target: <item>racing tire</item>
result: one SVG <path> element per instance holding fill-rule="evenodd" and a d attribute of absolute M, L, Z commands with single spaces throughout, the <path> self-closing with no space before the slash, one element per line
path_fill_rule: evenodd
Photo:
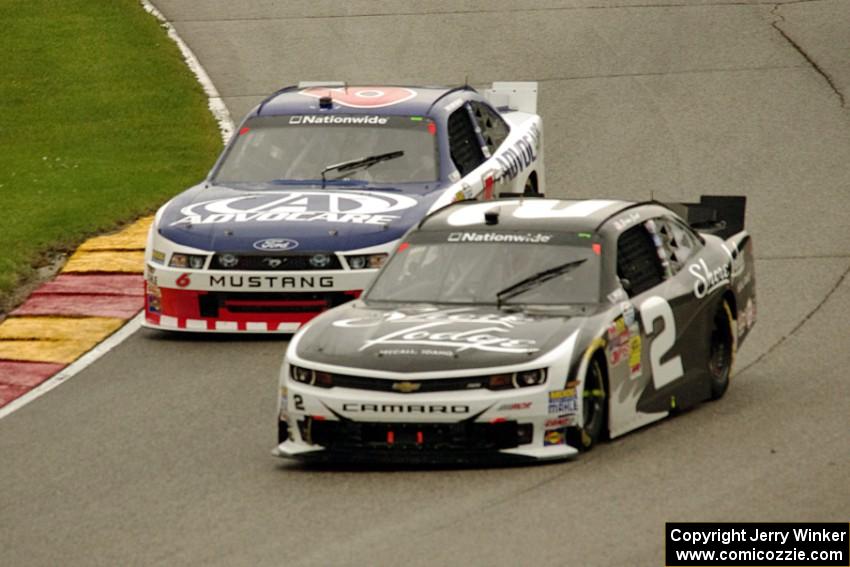
<path fill-rule="evenodd" d="M 584 377 L 584 385 L 582 399 L 582 412 L 583 420 L 581 426 L 572 428 L 568 431 L 568 443 L 583 452 L 591 450 L 596 444 L 602 440 L 606 432 L 607 410 L 607 395 L 603 370 L 598 356 L 593 356 L 590 361 Z"/>
<path fill-rule="evenodd" d="M 728 388 L 734 360 L 736 346 L 735 341 L 734 319 L 728 302 L 725 298 L 713 318 L 710 339 L 710 346 L 708 362 L 708 368 L 710 379 L 710 396 L 712 400 L 719 399 L 724 395 Z"/>

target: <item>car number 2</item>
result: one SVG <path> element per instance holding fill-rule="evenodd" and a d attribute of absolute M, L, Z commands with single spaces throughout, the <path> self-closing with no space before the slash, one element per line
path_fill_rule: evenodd
<path fill-rule="evenodd" d="M 660 389 L 679 378 L 683 375 L 683 368 L 680 356 L 676 355 L 662 364 L 661 359 L 674 345 L 676 334 L 673 312 L 668 302 L 660 296 L 652 296 L 641 304 L 640 309 L 641 317 L 648 336 L 652 330 L 656 320 L 660 318 L 664 326 L 663 330 L 651 339 L 650 348 L 650 362 L 654 387 L 656 391 Z"/>

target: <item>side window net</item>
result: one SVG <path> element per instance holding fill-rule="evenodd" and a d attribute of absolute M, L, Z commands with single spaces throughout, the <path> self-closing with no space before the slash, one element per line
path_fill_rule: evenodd
<path fill-rule="evenodd" d="M 448 131 L 451 157 L 462 176 L 467 175 L 485 160 L 481 148 L 478 144 L 474 128 L 469 118 L 469 113 L 464 105 L 450 115 L 448 122 Z"/>
<path fill-rule="evenodd" d="M 617 274 L 622 279 L 627 279 L 630 284 L 629 296 L 637 295 L 664 281 L 664 275 L 658 257 L 658 253 L 652 238 L 642 225 L 632 227 L 618 237 Z"/>

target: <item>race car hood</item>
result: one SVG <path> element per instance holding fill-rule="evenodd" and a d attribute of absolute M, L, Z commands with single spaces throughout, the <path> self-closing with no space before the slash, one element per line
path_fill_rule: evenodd
<path fill-rule="evenodd" d="M 253 185 L 242 187 L 230 187 L 204 184 L 191 188 L 168 203 L 160 218 L 158 230 L 162 236 L 178 244 L 211 251 L 242 252 L 271 249 L 260 242 L 283 243 L 279 250 L 318 251 L 350 250 L 379 245 L 398 239 L 415 223 L 424 216 L 442 191 L 433 184 L 418 186 L 405 185 L 404 192 L 395 188 L 329 185 L 325 189 L 318 185 Z"/>
<path fill-rule="evenodd" d="M 353 370 L 364 369 L 400 372 L 417 372 L 483 368 L 523 364 L 548 352 L 564 342 L 581 326 L 585 317 L 553 316 L 533 316 L 517 312 L 501 311 L 494 306 L 460 307 L 413 306 L 390 308 L 377 308 L 355 301 L 334 309 L 313 321 L 300 337 L 296 346 L 296 355 L 303 360 L 348 367 Z"/>

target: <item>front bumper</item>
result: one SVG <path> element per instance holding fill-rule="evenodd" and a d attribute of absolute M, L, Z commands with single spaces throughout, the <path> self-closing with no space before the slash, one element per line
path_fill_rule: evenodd
<path fill-rule="evenodd" d="M 567 444 L 567 429 L 577 422 L 576 414 L 551 413 L 550 392 L 544 386 L 506 391 L 445 392 L 426 394 L 399 394 L 336 388 L 328 390 L 294 383 L 290 381 L 281 400 L 278 437 L 279 445 L 272 451 L 275 456 L 313 462 L 343 461 L 350 462 L 438 463 L 496 462 L 522 462 L 566 459 L 576 455 L 579 450 Z"/>
<path fill-rule="evenodd" d="M 145 289 L 144 326 L 164 330 L 202 332 L 294 333 L 302 325 L 323 311 L 356 298 L 371 281 L 376 270 L 351 271 L 347 270 L 296 272 L 242 272 L 224 273 L 220 271 L 176 269 L 150 264 L 146 266 Z"/>

